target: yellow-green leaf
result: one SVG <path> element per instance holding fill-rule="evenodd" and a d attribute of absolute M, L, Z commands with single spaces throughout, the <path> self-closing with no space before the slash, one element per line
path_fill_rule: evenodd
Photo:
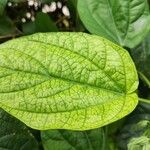
<path fill-rule="evenodd" d="M 19 119 L 32 128 L 43 130 L 50 129 L 62 129 L 83 130 L 95 128 L 103 126 L 121 118 L 133 111 L 138 101 L 137 95 L 134 91 L 137 89 L 138 81 L 137 73 L 134 64 L 127 51 L 107 40 L 98 36 L 91 35 L 83 33 L 65 33 L 40 33 L 16 39 L 3 44 L 0 47 L 0 106 L 8 112 Z"/>

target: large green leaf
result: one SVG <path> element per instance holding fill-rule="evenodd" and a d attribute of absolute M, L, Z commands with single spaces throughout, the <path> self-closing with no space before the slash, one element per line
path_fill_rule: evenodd
<path fill-rule="evenodd" d="M 134 61 L 139 72 L 139 74 L 144 81 L 146 82 L 149 87 L 150 87 L 150 32 L 145 39 L 140 45 L 133 49 L 131 49 L 131 53 L 133 57 Z"/>
<path fill-rule="evenodd" d="M 13 117 L 9 115 L 1 109 L 0 110 L 0 150 L 28 150 L 26 149 L 33 150 L 38 150 L 38 144 L 36 140 L 35 139 L 32 134 L 25 125 L 18 120 L 17 120 Z"/>
<path fill-rule="evenodd" d="M 78 0 L 78 9 L 81 19 L 86 27 L 90 32 L 98 35 L 103 36 L 123 46 L 126 46 L 131 48 L 136 46 L 139 42 L 141 42 L 148 32 L 150 28 L 149 23 L 150 25 L 150 16 L 149 7 L 147 1 L 148 0 Z"/>
<path fill-rule="evenodd" d="M 98 36 L 90 35 L 83 33 L 71 33 L 60 32 L 56 33 L 40 33 L 10 41 L 1 45 L 0 48 L 0 106 L 8 112 L 33 128 L 44 130 L 47 129 L 64 129 L 85 130 L 100 127 L 117 120 L 130 113 L 134 109 L 137 104 L 138 100 L 135 90 L 137 89 L 138 79 L 135 67 L 127 51 L 107 40 Z"/>
<path fill-rule="evenodd" d="M 75 131 L 59 130 L 54 130 L 42 131 L 41 134 L 42 139 L 44 148 L 44 150 L 99 150 L 101 147 L 101 150 L 105 150 L 103 148 L 105 143 L 105 139 L 104 132 L 101 127 L 98 129 L 92 130 L 79 132 Z"/>

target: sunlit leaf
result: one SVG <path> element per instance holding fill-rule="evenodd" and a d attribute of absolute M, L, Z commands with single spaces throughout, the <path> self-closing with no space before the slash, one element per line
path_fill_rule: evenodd
<path fill-rule="evenodd" d="M 8 112 L 22 121 L 30 127 L 43 130 L 50 129 L 62 129 L 85 130 L 100 127 L 115 121 L 123 117 L 133 111 L 137 104 L 138 100 L 137 95 L 135 91 L 138 85 L 138 78 L 134 64 L 127 51 L 107 40 L 98 36 L 90 35 L 83 33 L 68 33 L 59 32 L 57 33 L 41 33 L 16 39 L 3 44 L 0 47 L 0 106 Z"/>

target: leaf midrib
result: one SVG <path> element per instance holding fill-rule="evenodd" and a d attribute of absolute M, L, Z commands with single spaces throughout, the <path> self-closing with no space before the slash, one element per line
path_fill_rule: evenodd
<path fill-rule="evenodd" d="M 110 31 L 107 31 L 109 30 L 104 27 L 103 28 L 103 24 L 102 26 L 99 21 L 93 16 L 95 15 L 91 15 L 98 25 L 106 32 L 108 36 L 112 37 L 112 38 L 116 43 L 117 41 L 116 37 L 112 34 L 111 35 Z M 90 10 L 89 5 L 87 5 L 88 10 L 92 13 L 90 14 L 93 14 L 93 12 L 91 12 L 91 8 Z"/>
<path fill-rule="evenodd" d="M 104 88 L 101 88 L 101 87 L 90 84 L 89 84 L 82 82 L 75 81 L 70 79 L 63 78 L 61 77 L 60 79 L 60 77 L 53 74 L 49 74 L 49 76 L 47 76 L 47 75 L 43 73 L 44 74 L 40 73 L 34 72 L 18 69 L 15 69 L 10 67 L 4 66 L 0 66 L 0 67 L 12 70 L 13 71 L 23 72 L 26 73 L 30 73 L 38 75 L 40 75 L 47 78 L 47 77 L 51 77 L 55 79 L 62 80 L 66 82 L 66 81 L 70 83 L 71 82 L 73 84 L 77 84 L 82 86 L 91 87 L 95 89 L 108 91 L 119 95 L 127 94 L 125 92 L 121 92 L 117 91 Z M 24 90 L 26 90 L 25 88 Z M 19 90 L 18 91 L 19 93 Z"/>
<path fill-rule="evenodd" d="M 64 111 L 60 110 L 58 112 L 58 110 L 55 112 L 42 112 L 31 110 L 22 109 L 18 108 L 13 108 L 9 106 L 7 106 L 7 105 L 0 102 L 1 105 L 0 106 L 2 106 L 6 107 L 12 111 L 13 110 L 17 111 L 21 111 L 30 113 L 39 114 L 57 114 L 62 113 L 60 114 L 65 113 L 67 113 L 75 111 L 85 110 L 91 108 L 98 107 L 104 104 L 109 103 L 116 100 L 117 99 L 117 101 L 119 97 L 124 97 L 124 101 L 125 103 L 126 95 L 123 95 L 121 96 L 116 97 L 118 98 L 112 99 L 108 101 L 104 101 L 98 104 L 91 105 L 80 108 L 72 109 Z M 123 103 L 122 108 L 124 105 Z"/>

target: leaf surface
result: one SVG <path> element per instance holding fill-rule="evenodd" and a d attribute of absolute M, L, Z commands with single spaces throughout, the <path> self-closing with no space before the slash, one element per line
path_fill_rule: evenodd
<path fill-rule="evenodd" d="M 78 9 L 81 19 L 88 30 L 92 33 L 102 36 L 123 46 L 129 47 L 132 48 L 134 47 L 141 42 L 148 32 L 149 32 L 150 26 L 149 27 L 150 21 L 150 17 L 149 6 L 147 0 L 79 0 L 78 3 Z"/>
<path fill-rule="evenodd" d="M 41 33 L 16 39 L 3 44 L 0 47 L 0 106 L 8 112 L 22 121 L 32 128 L 43 130 L 50 129 L 64 129 L 83 130 L 95 128 L 103 126 L 119 119 L 130 113 L 135 107 L 138 101 L 135 91 L 138 85 L 138 79 L 135 67 L 127 51 L 107 40 L 98 36 L 90 35 L 83 33 L 61 33 Z"/>

